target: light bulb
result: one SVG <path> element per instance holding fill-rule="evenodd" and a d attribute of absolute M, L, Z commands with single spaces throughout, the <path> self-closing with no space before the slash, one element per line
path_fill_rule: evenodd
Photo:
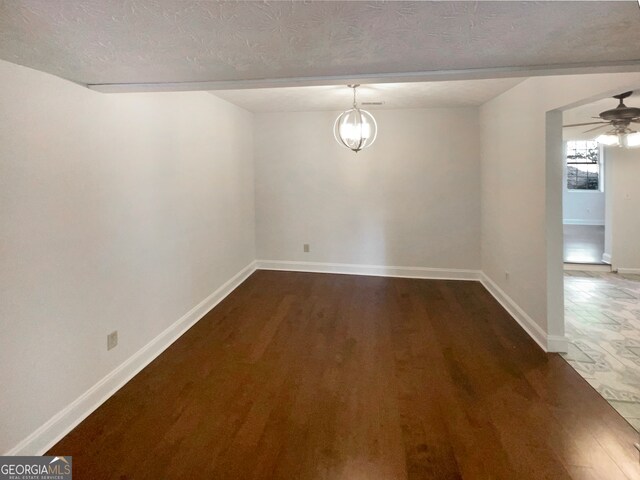
<path fill-rule="evenodd" d="M 359 141 L 361 137 L 365 140 L 369 138 L 371 129 L 369 123 L 362 122 L 361 124 L 353 123 L 344 123 L 339 126 L 340 131 L 340 135 L 343 139 L 351 141 Z"/>
<path fill-rule="evenodd" d="M 356 152 L 369 146 L 374 142 L 376 138 L 377 128 L 375 120 L 369 112 L 354 108 L 341 114 L 336 120 L 334 126 L 334 136 L 339 143 Z"/>
<path fill-rule="evenodd" d="M 635 148 L 640 147 L 640 132 L 635 132 L 627 135 L 626 136 L 626 146 L 630 148 Z"/>
<path fill-rule="evenodd" d="M 620 141 L 617 135 L 606 134 L 602 134 L 596 138 L 596 141 L 601 144 L 609 146 L 618 146 L 620 145 Z"/>

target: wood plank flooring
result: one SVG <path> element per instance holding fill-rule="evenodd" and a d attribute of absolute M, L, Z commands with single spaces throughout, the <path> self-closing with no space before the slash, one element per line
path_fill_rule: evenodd
<path fill-rule="evenodd" d="M 518 479 L 640 479 L 635 432 L 559 355 L 543 353 L 479 283 L 264 271 L 258 271 L 131 381 L 50 450 L 49 455 L 73 455 L 74 479 L 280 479 L 285 480 Z"/>
<path fill-rule="evenodd" d="M 604 253 L 605 237 L 605 227 L 601 225 L 563 225 L 564 239 L 563 245 L 564 255 L 564 262 L 578 264 L 604 264 L 602 258 Z"/>

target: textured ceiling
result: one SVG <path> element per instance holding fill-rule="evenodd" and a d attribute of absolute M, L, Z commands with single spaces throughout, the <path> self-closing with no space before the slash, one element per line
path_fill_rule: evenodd
<path fill-rule="evenodd" d="M 166 0 L 0 0 L 0 58 L 42 70 L 85 84 L 166 82 L 228 81 L 392 74 L 400 73 L 514 67 L 612 64 L 618 62 L 640 60 L 640 13 L 637 2 L 322 2 L 231 2 Z"/>
<path fill-rule="evenodd" d="M 433 82 L 399 83 L 390 83 L 363 85 L 357 89 L 358 102 L 385 102 L 380 106 L 362 106 L 366 109 L 425 108 L 472 106 L 480 105 L 512 87 L 524 79 L 510 78 L 506 79 L 472 80 Z M 304 87 L 228 90 L 216 91 L 212 93 L 245 109 L 254 112 L 337 110 L 344 110 L 350 107 L 353 97 L 352 89 L 343 86 L 312 86 Z"/>

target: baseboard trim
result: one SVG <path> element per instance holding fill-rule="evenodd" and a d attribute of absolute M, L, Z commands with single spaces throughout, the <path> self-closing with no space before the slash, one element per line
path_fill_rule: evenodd
<path fill-rule="evenodd" d="M 312 262 L 306 262 L 271 260 L 257 260 L 257 269 L 262 270 L 295 271 L 299 272 L 343 274 L 373 276 L 426 279 L 455 280 L 468 280 L 479 281 L 481 272 L 478 270 L 454 269 L 419 267 L 408 267 L 373 265 Z"/>
<path fill-rule="evenodd" d="M 542 328 L 538 326 L 532 318 L 492 280 L 480 270 L 430 268 L 424 267 L 405 267 L 353 264 L 336 264 L 316 262 L 307 262 L 268 260 L 256 260 L 256 270 L 268 270 L 342 274 L 425 279 L 456 280 L 463 280 L 480 281 L 487 290 L 538 345 L 546 352 L 566 352 L 568 345 L 568 341 L 565 336 L 547 335 Z"/>
<path fill-rule="evenodd" d="M 245 267 L 182 317 L 166 329 L 133 355 L 70 404 L 55 415 L 4 455 L 41 455 L 48 450 L 138 373 L 226 297 L 256 270 L 255 260 Z"/>
<path fill-rule="evenodd" d="M 4 455 L 42 455 L 74 428 L 173 343 L 183 334 L 241 284 L 256 270 L 274 270 L 410 278 L 425 279 L 480 281 L 487 290 L 520 325 L 527 333 L 545 352 L 565 352 L 568 344 L 567 337 L 548 335 L 494 282 L 485 274 L 478 270 L 348 264 L 332 264 L 328 263 L 262 260 L 257 260 L 248 265 L 206 298 L 70 404 L 52 417 Z M 640 269 L 618 269 L 622 273 L 640 273 Z"/>
<path fill-rule="evenodd" d="M 618 267 L 617 269 L 617 273 L 624 274 L 640 274 L 640 268 L 630 268 Z"/>
<path fill-rule="evenodd" d="M 564 271 L 583 271 L 606 272 L 611 272 L 612 268 L 610 264 L 605 263 L 599 264 L 582 264 L 570 263 L 566 263 L 562 266 Z"/>
<path fill-rule="evenodd" d="M 547 335 L 547 352 L 564 353 L 568 352 L 568 346 L 569 342 L 567 336 L 551 335 Z"/>
<path fill-rule="evenodd" d="M 549 335 L 507 294 L 489 277 L 483 271 L 480 281 L 487 290 L 516 321 L 535 342 L 546 352 L 565 352 L 568 345 L 568 340 L 563 336 Z"/>
<path fill-rule="evenodd" d="M 604 220 L 594 220 L 572 219 L 564 219 L 563 222 L 564 225 L 575 225 L 598 226 L 604 226 L 605 224 Z"/>

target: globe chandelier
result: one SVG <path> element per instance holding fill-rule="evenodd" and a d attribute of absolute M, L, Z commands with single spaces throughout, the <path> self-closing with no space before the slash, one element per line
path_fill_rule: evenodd
<path fill-rule="evenodd" d="M 338 116 L 334 124 L 334 136 L 339 143 L 357 153 L 361 150 L 368 147 L 374 143 L 377 135 L 377 124 L 372 114 L 357 107 L 356 90 L 359 85 L 348 85 L 348 87 L 353 89 L 353 108 L 345 111 Z"/>

